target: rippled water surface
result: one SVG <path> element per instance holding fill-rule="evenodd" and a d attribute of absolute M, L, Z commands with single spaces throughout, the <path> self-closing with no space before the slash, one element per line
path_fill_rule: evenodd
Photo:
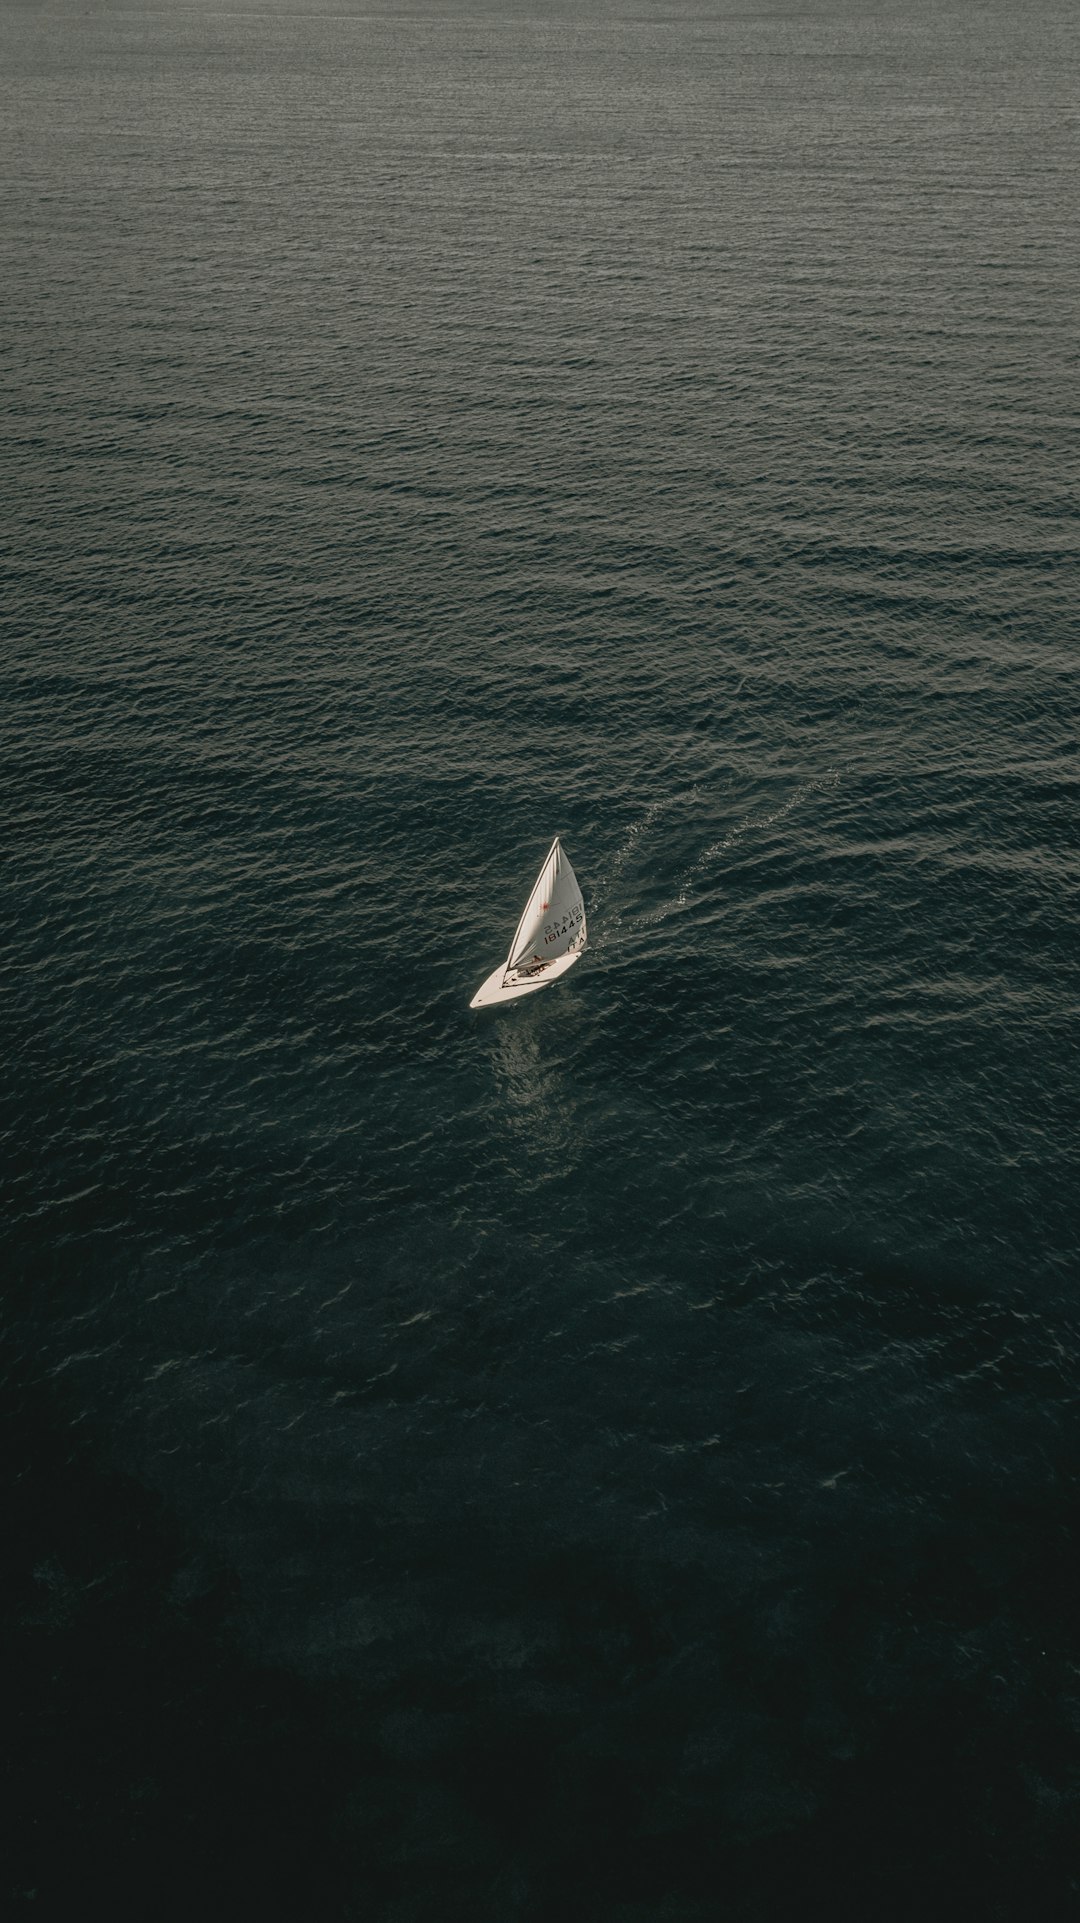
<path fill-rule="evenodd" d="M 21 1655 L 15 1904 L 68 1917 L 89 1883 L 125 1917 L 160 1908 L 162 1879 L 192 1912 L 481 1923 L 832 1916 L 1065 1917 L 1077 1904 L 1077 1045 L 1080 1038 L 1077 632 L 1078 32 L 1068 8 L 984 6 L 449 8 L 392 11 L 30 6 L 0 20 L 3 485 L 4 1149 L 12 1283 L 5 1315 L 15 1576 L 6 1621 Z M 585 888 L 592 950 L 557 988 L 495 1012 L 469 1012 L 557 831 Z"/>

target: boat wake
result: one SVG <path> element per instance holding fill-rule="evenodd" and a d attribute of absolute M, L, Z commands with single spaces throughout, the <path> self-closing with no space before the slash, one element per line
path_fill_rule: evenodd
<path fill-rule="evenodd" d="M 606 869 L 598 878 L 593 893 L 593 917 L 599 914 L 644 840 L 658 820 L 677 806 L 695 800 L 700 790 L 698 784 L 658 798 L 649 804 L 638 819 L 630 825 Z M 637 926 L 641 918 L 633 914 L 628 921 L 617 904 L 604 918 L 601 933 L 592 937 L 591 945 L 595 953 L 601 953 L 625 926 Z"/>
<path fill-rule="evenodd" d="M 824 775 L 803 781 L 781 804 L 764 813 L 750 813 L 723 835 L 710 843 L 680 877 L 675 895 L 663 905 L 637 918 L 640 926 L 657 926 L 673 913 L 685 907 L 696 897 L 701 880 L 723 855 L 740 846 L 748 837 L 773 827 L 788 817 L 813 794 L 837 787 L 840 777 L 835 770 Z"/>

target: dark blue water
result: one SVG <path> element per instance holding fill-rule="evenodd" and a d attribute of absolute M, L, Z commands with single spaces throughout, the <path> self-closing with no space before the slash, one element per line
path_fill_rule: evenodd
<path fill-rule="evenodd" d="M 9 1894 L 19 1914 L 252 1914 L 417 1923 L 1075 1915 L 1079 1705 L 1077 1046 L 1080 1037 L 1077 638 L 1080 39 L 1066 7 L 862 5 L 327 10 L 23 8 L 0 22 L 5 1070 L 7 1643 L 16 1663 Z M 557 831 L 585 888 L 592 950 L 557 988 L 492 1014 L 469 1013 Z"/>

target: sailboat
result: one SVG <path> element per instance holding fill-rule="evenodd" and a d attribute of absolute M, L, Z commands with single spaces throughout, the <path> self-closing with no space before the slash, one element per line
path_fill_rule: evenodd
<path fill-rule="evenodd" d="M 474 996 L 469 1006 L 476 1008 L 512 1000 L 544 988 L 569 970 L 587 946 L 586 912 L 580 888 L 569 860 L 556 836 L 530 894 L 505 961 L 490 974 Z"/>

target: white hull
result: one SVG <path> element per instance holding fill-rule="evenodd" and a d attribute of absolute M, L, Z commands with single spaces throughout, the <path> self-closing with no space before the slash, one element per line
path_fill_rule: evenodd
<path fill-rule="evenodd" d="M 580 957 L 583 950 L 578 948 L 549 963 L 530 976 L 524 977 L 509 971 L 505 962 L 499 965 L 485 981 L 470 1002 L 470 1007 L 476 1008 L 514 1000 L 535 992 L 545 987 L 565 973 Z"/>

